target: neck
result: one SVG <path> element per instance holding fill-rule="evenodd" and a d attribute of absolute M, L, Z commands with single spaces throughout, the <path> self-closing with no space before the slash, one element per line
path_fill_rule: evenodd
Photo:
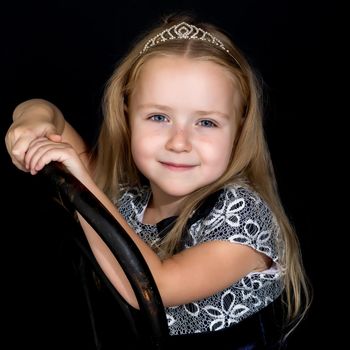
<path fill-rule="evenodd" d="M 164 193 L 160 194 L 152 189 L 152 196 L 149 202 L 144 215 L 143 222 L 147 224 L 155 224 L 166 218 L 179 215 L 181 204 L 183 201 L 184 197 L 176 197 L 165 195 Z"/>

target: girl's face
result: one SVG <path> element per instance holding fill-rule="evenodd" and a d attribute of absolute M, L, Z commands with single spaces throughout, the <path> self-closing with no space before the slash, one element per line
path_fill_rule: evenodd
<path fill-rule="evenodd" d="M 231 75 L 222 67 L 212 62 L 195 60 L 177 56 L 155 57 L 145 63 L 136 82 L 135 87 L 129 101 L 129 114 L 131 129 L 131 140 L 132 152 L 135 163 L 138 168 L 150 182 L 153 194 L 159 198 L 178 199 L 218 179 L 227 168 L 230 158 L 238 125 L 238 107 L 240 99 Z"/>

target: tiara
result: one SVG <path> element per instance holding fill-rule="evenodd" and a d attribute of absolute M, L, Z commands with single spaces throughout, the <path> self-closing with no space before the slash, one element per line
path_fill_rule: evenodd
<path fill-rule="evenodd" d="M 141 54 L 145 53 L 149 48 L 153 47 L 162 42 L 178 39 L 193 40 L 200 40 L 208 42 L 219 47 L 226 52 L 231 56 L 232 56 L 229 51 L 223 44 L 220 40 L 210 33 L 204 30 L 193 25 L 189 24 L 185 22 L 182 22 L 167 29 L 166 29 L 147 41 L 140 53 Z"/>

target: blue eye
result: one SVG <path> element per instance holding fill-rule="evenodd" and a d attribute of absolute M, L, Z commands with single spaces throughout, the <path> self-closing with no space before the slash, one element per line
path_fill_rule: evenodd
<path fill-rule="evenodd" d="M 201 126 L 209 128 L 215 127 L 217 126 L 213 121 L 209 120 L 205 120 L 207 119 L 199 121 L 198 125 L 199 124 Z"/>
<path fill-rule="evenodd" d="M 156 115 L 153 115 L 149 118 L 152 120 L 156 122 L 163 122 L 167 121 L 167 118 L 165 116 L 158 114 L 154 114 Z"/>

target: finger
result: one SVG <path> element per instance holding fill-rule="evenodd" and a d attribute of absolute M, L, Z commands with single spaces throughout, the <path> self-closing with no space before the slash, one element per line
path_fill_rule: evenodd
<path fill-rule="evenodd" d="M 61 151 L 72 147 L 66 143 L 62 143 L 52 142 L 46 138 L 42 138 L 36 140 L 32 142 L 28 151 L 25 158 L 26 168 L 29 169 L 32 174 L 36 173 L 52 160 L 60 161 L 59 157 L 62 153 Z"/>
<path fill-rule="evenodd" d="M 24 164 L 25 168 L 32 172 L 32 171 L 35 167 L 38 160 L 44 152 L 47 152 L 51 147 L 52 149 L 52 145 L 57 145 L 57 143 L 54 143 L 46 138 L 47 137 L 42 137 L 37 139 L 36 139 L 31 142 L 27 151 L 25 155 Z"/>
<path fill-rule="evenodd" d="M 54 142 L 61 142 L 62 140 L 62 136 L 58 134 L 51 134 L 47 136 L 49 140 L 53 141 Z"/>
<path fill-rule="evenodd" d="M 32 139 L 28 136 L 29 137 L 22 137 L 17 140 L 13 145 L 11 150 L 9 151 L 11 157 L 23 166 L 24 166 L 24 159 L 30 143 Z"/>
<path fill-rule="evenodd" d="M 19 162 L 14 158 L 12 158 L 12 163 L 20 170 L 25 171 L 23 172 L 28 172 L 28 170 L 22 165 L 23 164 Z"/>
<path fill-rule="evenodd" d="M 33 165 L 31 168 L 31 173 L 34 175 L 41 170 L 44 166 L 53 161 L 57 161 L 63 163 L 68 159 L 74 156 L 74 151 L 71 146 L 67 144 L 62 144 L 53 143 L 49 144 L 46 144 L 39 148 L 35 155 L 33 157 Z"/>

